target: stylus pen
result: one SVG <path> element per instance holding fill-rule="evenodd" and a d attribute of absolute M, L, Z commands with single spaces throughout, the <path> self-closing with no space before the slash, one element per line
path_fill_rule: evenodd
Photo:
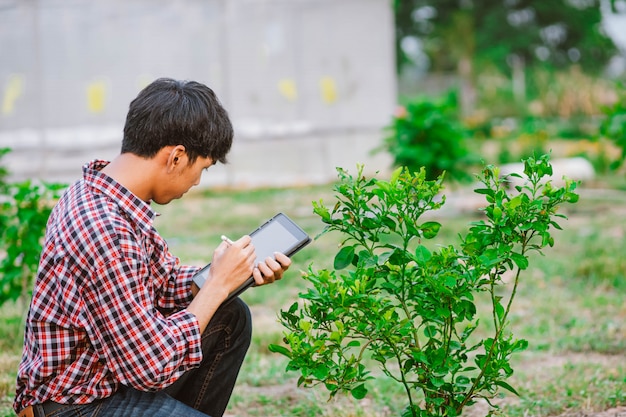
<path fill-rule="evenodd" d="M 235 244 L 234 243 L 233 241 L 224 235 L 221 235 L 221 240 L 231 245 Z"/>

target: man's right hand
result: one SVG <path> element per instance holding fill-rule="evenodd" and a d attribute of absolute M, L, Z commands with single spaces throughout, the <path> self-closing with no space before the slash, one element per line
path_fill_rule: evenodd
<path fill-rule="evenodd" d="M 229 293 L 233 291 L 252 275 L 256 257 L 255 250 L 250 237 L 246 235 L 231 243 L 227 242 L 222 242 L 214 251 L 207 281 L 216 286 L 227 288 Z"/>
<path fill-rule="evenodd" d="M 215 312 L 228 296 L 232 292 L 238 288 L 242 283 L 252 275 L 256 256 L 254 247 L 249 236 L 244 236 L 231 244 L 223 241 L 215 250 L 207 279 L 186 310 L 195 315 L 198 321 L 201 332 L 205 329 Z"/>

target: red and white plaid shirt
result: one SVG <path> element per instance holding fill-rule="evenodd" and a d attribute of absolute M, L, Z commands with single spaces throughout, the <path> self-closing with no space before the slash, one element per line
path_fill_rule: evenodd
<path fill-rule="evenodd" d="M 99 170 L 106 166 L 107 161 L 92 161 L 83 168 L 83 178 L 68 189 L 53 211 L 48 222 L 45 241 L 26 325 L 23 355 L 18 372 L 14 409 L 18 411 L 32 404 L 51 400 L 61 403 L 86 403 L 112 395 L 121 384 L 145 391 L 159 390 L 174 382 L 183 372 L 199 364 L 202 358 L 199 326 L 196 317 L 184 309 L 191 302 L 191 277 L 199 268 L 180 265 L 178 258 L 169 253 L 167 245 L 153 227 L 154 212 L 148 204 Z"/>

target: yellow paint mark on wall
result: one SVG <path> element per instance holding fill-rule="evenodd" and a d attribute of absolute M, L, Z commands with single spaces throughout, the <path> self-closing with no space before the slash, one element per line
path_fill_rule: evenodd
<path fill-rule="evenodd" d="M 11 74 L 8 78 L 5 91 L 2 102 L 2 115 L 8 115 L 13 113 L 15 109 L 15 105 L 18 98 L 23 94 L 24 84 L 24 79 L 23 75 L 19 74 Z"/>
<path fill-rule="evenodd" d="M 280 94 L 290 101 L 294 101 L 297 100 L 297 89 L 295 81 L 291 79 L 283 79 L 279 81 L 278 86 Z"/>
<path fill-rule="evenodd" d="M 105 110 L 107 89 L 105 81 L 97 81 L 90 83 L 87 87 L 87 102 L 89 111 L 93 113 L 100 113 Z"/>
<path fill-rule="evenodd" d="M 337 99 L 337 93 L 335 81 L 332 77 L 327 76 L 321 78 L 319 83 L 321 95 L 322 100 L 327 104 L 333 104 Z"/>

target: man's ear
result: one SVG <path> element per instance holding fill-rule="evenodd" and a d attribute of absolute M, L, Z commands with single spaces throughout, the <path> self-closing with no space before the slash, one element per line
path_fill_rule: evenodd
<path fill-rule="evenodd" d="M 181 166 L 187 165 L 187 156 L 185 147 L 182 145 L 177 145 L 172 147 L 171 146 L 167 158 L 167 172 L 169 173 L 177 169 Z"/>

